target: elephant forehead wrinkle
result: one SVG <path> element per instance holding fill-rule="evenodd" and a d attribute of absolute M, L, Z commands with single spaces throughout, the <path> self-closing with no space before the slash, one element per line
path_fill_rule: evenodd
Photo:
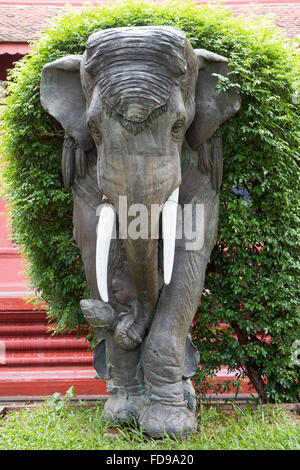
<path fill-rule="evenodd" d="M 186 72 L 186 65 L 183 58 L 177 54 L 172 58 L 172 62 L 168 63 L 168 61 L 162 62 L 162 50 L 160 49 L 155 50 L 152 46 L 148 47 L 143 46 L 142 50 L 138 49 L 135 51 L 128 51 L 128 47 L 113 49 L 110 52 L 106 52 L 100 55 L 100 50 L 86 61 L 85 67 L 87 71 L 92 72 L 99 70 L 104 66 L 114 66 L 126 63 L 134 62 L 144 68 L 150 65 L 157 65 L 171 71 L 173 75 L 180 76 Z"/>
<path fill-rule="evenodd" d="M 166 111 L 166 104 L 174 87 L 178 85 L 178 79 L 187 73 L 187 64 L 185 54 L 185 48 L 186 34 L 174 28 L 164 27 L 136 27 L 134 28 L 116 28 L 95 33 L 89 38 L 87 45 L 85 70 L 94 76 L 102 99 L 123 127 L 135 134 L 139 133 L 147 127 L 153 119 Z"/>
<path fill-rule="evenodd" d="M 100 54 L 99 51 L 91 57 L 89 57 L 85 65 L 85 70 L 93 75 L 98 79 L 101 75 L 116 74 L 120 70 L 126 73 L 141 71 L 145 73 L 155 74 L 159 74 L 174 81 L 174 79 L 178 78 L 186 73 L 187 69 L 186 63 L 184 61 L 184 67 L 178 64 L 177 58 L 173 57 L 170 63 L 170 57 L 165 57 L 161 50 L 156 52 L 152 50 L 147 53 L 144 47 L 141 53 L 138 48 L 133 52 L 124 51 L 123 55 L 120 55 L 120 51 L 116 51 L 113 55 L 104 54 Z M 185 60 L 184 54 L 181 60 Z"/>
<path fill-rule="evenodd" d="M 126 96 L 127 100 L 126 101 L 134 100 L 137 102 L 139 101 L 138 105 L 142 106 L 142 100 L 149 100 L 151 97 L 151 101 L 157 102 L 156 103 L 161 106 L 161 101 L 154 96 L 149 97 L 149 92 L 148 94 L 146 90 L 135 88 L 131 88 L 126 90 Z M 123 97 L 121 93 L 119 95 L 119 92 L 115 104 L 119 107 L 118 105 L 122 105 L 123 101 Z M 145 103 L 144 109 L 147 113 L 148 115 L 149 108 L 149 104 L 147 107 Z M 123 111 L 126 111 L 126 106 L 124 106 Z M 122 108 L 119 108 L 120 109 L 122 110 Z"/>
<path fill-rule="evenodd" d="M 127 96 L 131 96 L 134 90 L 137 100 L 142 95 L 148 98 L 149 102 L 149 114 L 155 106 L 164 104 L 167 100 L 174 85 L 173 81 L 166 79 L 164 80 L 158 75 L 137 71 L 131 73 L 127 72 L 116 74 L 112 72 L 100 77 L 97 81 L 102 98 L 110 104 L 110 105 L 115 106 L 122 100 L 126 100 Z"/>
<path fill-rule="evenodd" d="M 102 56 L 106 53 L 114 55 L 120 53 L 124 53 L 124 49 L 130 52 L 134 51 L 135 56 L 141 54 L 143 62 L 146 56 L 157 52 L 161 55 L 164 55 L 164 62 L 170 62 L 170 68 L 178 68 L 179 63 L 183 72 L 185 69 L 184 48 L 186 36 L 185 33 L 174 28 L 162 27 L 140 27 L 128 28 L 115 28 L 98 32 L 91 35 L 87 43 L 87 50 L 95 50 L 96 56 L 98 51 Z"/>
<path fill-rule="evenodd" d="M 163 100 L 167 99 L 168 95 L 163 96 L 163 92 L 162 88 L 158 86 L 158 84 L 152 81 L 148 80 L 142 80 L 144 81 L 138 80 L 132 81 L 132 85 L 129 81 L 127 76 L 125 79 L 121 79 L 119 84 L 114 89 L 112 88 L 110 92 L 110 99 L 112 99 L 115 95 L 122 96 L 122 92 L 125 92 L 126 95 L 133 95 L 137 98 L 141 95 L 150 97 L 155 100 L 159 103 Z M 102 90 L 101 97 L 105 92 L 107 90 Z M 170 90 L 173 85 L 174 84 L 170 84 Z M 150 87 L 151 93 L 149 90 Z"/>

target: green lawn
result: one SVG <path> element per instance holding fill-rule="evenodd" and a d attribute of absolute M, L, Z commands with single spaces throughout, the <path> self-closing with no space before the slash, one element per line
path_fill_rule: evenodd
<path fill-rule="evenodd" d="M 243 410 L 235 407 L 231 412 L 218 410 L 214 408 L 206 409 L 202 407 L 198 410 L 199 428 L 197 435 L 181 440 L 173 440 L 167 437 L 162 440 L 154 440 L 146 437 L 136 428 L 119 428 L 112 431 L 105 426 L 101 418 L 103 403 L 89 408 L 83 404 L 79 407 L 72 407 L 66 398 L 61 401 L 52 399 L 39 405 L 34 409 L 25 409 L 8 413 L 5 418 L 0 418 L 0 449 L 76 449 L 127 450 L 131 449 L 158 450 L 236 449 L 300 449 L 300 440 L 299 417 L 287 411 L 270 407 L 253 411 L 249 409 Z"/>

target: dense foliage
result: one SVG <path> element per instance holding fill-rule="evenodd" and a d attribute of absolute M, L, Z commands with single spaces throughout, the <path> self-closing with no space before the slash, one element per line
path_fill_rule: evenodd
<path fill-rule="evenodd" d="M 209 49 L 228 58 L 235 73 L 234 81 L 239 84 L 243 105 L 237 117 L 224 124 L 220 130 L 224 144 L 224 176 L 221 194 L 221 207 L 218 244 L 213 252 L 206 279 L 206 287 L 193 332 L 201 355 L 201 369 L 196 380 L 205 389 L 203 378 L 208 374 L 214 374 L 223 364 L 248 376 L 263 400 L 296 401 L 299 395 L 299 366 L 292 359 L 292 344 L 300 338 L 298 299 L 299 268 L 297 262 L 299 183 L 299 105 L 296 98 L 295 84 L 299 73 L 299 55 L 292 43 L 262 20 L 252 21 L 233 17 L 229 11 L 181 2 L 162 5 L 138 2 L 126 3 L 66 11 L 65 15 L 56 19 L 33 46 L 32 52 L 16 65 L 11 74 L 4 123 L 5 178 L 14 217 L 14 235 L 29 261 L 27 272 L 32 284 L 49 305 L 49 316 L 57 319 L 58 329 L 79 327 L 85 324 L 78 305 L 80 298 L 88 295 L 80 255 L 72 235 L 72 197 L 70 191 L 63 188 L 61 172 L 61 152 L 63 133 L 57 122 L 43 111 L 39 102 L 39 82 L 43 65 L 66 54 L 83 52 L 87 38 L 93 31 L 110 27 L 161 24 L 172 25 L 184 30 L 193 46 Z M 243 198 L 238 195 L 246 190 L 250 198 Z M 228 329 L 219 327 L 221 321 Z"/>

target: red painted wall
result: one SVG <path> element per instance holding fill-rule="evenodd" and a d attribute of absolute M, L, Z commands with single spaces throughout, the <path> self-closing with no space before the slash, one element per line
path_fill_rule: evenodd
<path fill-rule="evenodd" d="M 10 220 L 7 214 L 7 208 L 4 201 L 0 199 L 0 296 L 3 296 L 4 293 L 16 296 L 17 293 L 27 293 L 28 288 L 25 276 L 19 272 L 23 269 L 21 257 L 18 253 L 18 249 L 16 245 L 13 245 L 11 238 L 11 227 Z"/>
<path fill-rule="evenodd" d="M 0 298 L 9 293 L 11 296 L 15 296 L 19 293 L 27 293 L 28 288 L 25 276 L 19 272 L 23 269 L 21 257 L 18 253 L 18 247 L 12 243 L 11 222 L 8 216 L 8 209 L 7 204 L 4 200 L 0 199 Z M 5 82 L 7 74 L 7 70 L 13 66 L 13 63 L 20 59 L 23 56 L 19 54 L 0 54 L 0 80 Z"/>

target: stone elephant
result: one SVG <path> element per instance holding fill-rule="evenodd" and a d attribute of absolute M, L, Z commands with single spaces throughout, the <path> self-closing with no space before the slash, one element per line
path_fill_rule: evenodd
<path fill-rule="evenodd" d="M 172 27 L 143 26 L 106 29 L 89 36 L 84 54 L 66 56 L 45 65 L 42 73 L 40 94 L 42 107 L 61 124 L 65 131 L 62 162 L 64 186 L 72 188 L 74 207 L 73 217 L 74 235 L 80 249 L 91 299 L 82 299 L 81 307 L 86 319 L 94 326 L 98 341 L 94 354 L 94 365 L 100 378 L 106 381 L 109 394 L 104 411 L 106 419 L 116 423 L 136 419 L 146 433 L 154 437 L 188 435 L 196 430 L 195 407 L 195 394 L 190 380 L 198 366 L 199 356 L 191 340 L 190 329 L 202 293 L 207 263 L 216 241 L 220 185 L 222 177 L 222 141 L 213 135 L 218 127 L 238 111 L 241 103 L 236 89 L 231 87 L 221 92 L 217 89 L 218 75 L 227 76 L 229 70 L 226 58 L 202 49 L 193 49 L 184 32 Z M 127 234 L 128 222 L 121 213 L 120 198 L 125 198 L 128 208 L 137 203 L 148 209 L 145 221 L 155 229 L 156 237 L 138 237 Z M 197 206 L 202 206 L 202 244 L 187 250 L 187 235 L 178 236 L 178 210 L 187 206 L 191 207 L 186 223 L 196 223 Z M 159 207 L 158 217 L 151 219 L 151 207 Z M 118 236 L 111 237 L 114 229 Z"/>

